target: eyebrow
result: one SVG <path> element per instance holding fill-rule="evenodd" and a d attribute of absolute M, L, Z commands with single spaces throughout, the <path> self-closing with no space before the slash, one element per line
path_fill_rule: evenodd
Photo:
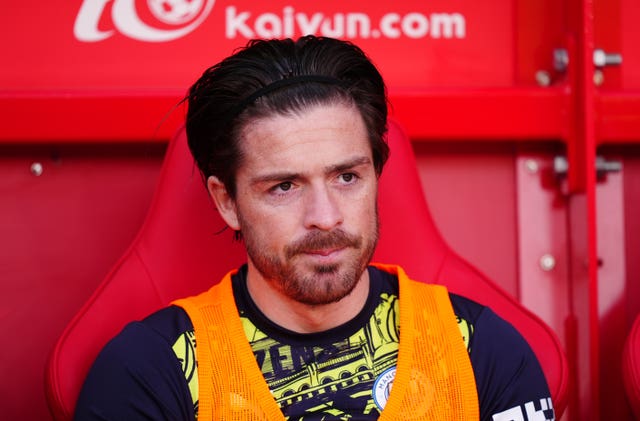
<path fill-rule="evenodd" d="M 362 165 L 371 164 L 372 162 L 371 158 L 367 156 L 362 156 L 360 157 L 356 157 L 348 161 L 328 167 L 326 170 L 327 173 L 334 173 L 343 171 L 351 169 Z"/>
<path fill-rule="evenodd" d="M 359 156 L 344 162 L 329 166 L 325 168 L 325 173 L 328 174 L 342 172 L 360 166 L 370 164 L 373 162 L 369 156 Z M 302 177 L 301 173 L 291 172 L 286 172 L 277 172 L 261 175 L 251 178 L 250 183 L 255 185 L 256 184 L 298 179 Z"/>

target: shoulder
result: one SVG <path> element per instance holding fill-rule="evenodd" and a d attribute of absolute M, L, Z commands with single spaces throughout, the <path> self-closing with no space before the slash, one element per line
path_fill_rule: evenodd
<path fill-rule="evenodd" d="M 478 392 L 482 419 L 503 419 L 494 417 L 503 414 L 527 414 L 530 420 L 534 414 L 547 416 L 552 414 L 552 405 L 546 380 L 536 356 L 523 336 L 507 321 L 499 316 L 488 307 L 456 294 L 450 294 L 452 304 L 459 323 L 465 323 L 469 325 L 470 340 L 467 344 L 474 373 Z"/>
<path fill-rule="evenodd" d="M 511 323 L 499 316 L 489 307 L 478 303 L 470 299 L 456 294 L 450 293 L 450 297 L 454 311 L 457 317 L 464 320 L 472 327 L 474 334 L 474 339 L 473 344 L 482 347 L 476 352 L 480 353 L 484 350 L 491 350 L 491 355 L 507 356 L 523 358 L 535 357 L 529 345 L 521 334 L 515 328 Z"/>
<path fill-rule="evenodd" d="M 135 358 L 139 354 L 144 354 L 139 357 L 144 358 L 147 350 L 152 349 L 156 352 L 163 349 L 170 349 L 180 336 L 186 332 L 193 329 L 189 318 L 180 307 L 170 306 L 154 313 L 142 320 L 129 323 L 124 327 L 120 333 L 110 340 L 100 353 L 100 357 L 129 358 Z"/>
<path fill-rule="evenodd" d="M 171 350 L 172 346 L 187 332 L 193 330 L 190 319 L 183 309 L 175 306 L 169 306 L 152 314 L 141 321 L 132 322 L 126 325 L 119 334 L 109 341 L 99 355 L 103 358 L 139 358 L 145 362 L 149 355 L 153 355 L 166 350 Z"/>
<path fill-rule="evenodd" d="M 472 360 L 492 360 L 501 361 L 500 367 L 507 367 L 507 362 L 516 366 L 536 358 L 528 343 L 512 324 L 496 314 L 491 308 L 459 295 L 450 293 L 450 297 L 455 314 L 459 321 L 464 321 L 472 332 L 472 338 L 470 346 L 470 352 Z"/>
<path fill-rule="evenodd" d="M 463 296 L 450 292 L 449 295 L 455 314 L 459 316 L 469 320 L 477 320 L 483 311 L 489 308 L 472 300 Z"/>
<path fill-rule="evenodd" d="M 130 323 L 117 335 L 106 344 L 94 362 L 87 376 L 78 400 L 75 419 L 124 419 L 138 411 L 157 415 L 161 419 L 188 419 L 190 408 L 190 395 L 180 362 L 172 348 L 173 343 L 189 328 L 190 322 L 186 315 L 180 308 L 169 307 L 153 314 L 143 320 Z"/>
<path fill-rule="evenodd" d="M 184 333 L 193 329 L 192 323 L 186 312 L 181 307 L 175 306 L 169 306 L 152 314 L 144 319 L 139 323 L 165 340 L 171 345 Z"/>
<path fill-rule="evenodd" d="M 146 367 L 155 366 L 161 362 L 165 363 L 177 361 L 176 356 L 172 349 L 173 345 L 186 333 L 193 329 L 189 317 L 180 307 L 170 306 L 154 313 L 141 321 L 132 322 L 125 326 L 122 331 L 108 342 L 100 353 L 94 365 L 94 369 L 103 366 L 112 367 L 123 363 L 141 370 Z"/>

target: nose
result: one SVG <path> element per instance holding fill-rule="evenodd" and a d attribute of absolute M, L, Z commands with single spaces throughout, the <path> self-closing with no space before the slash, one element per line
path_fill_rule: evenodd
<path fill-rule="evenodd" d="M 339 200 L 330 190 L 325 184 L 318 186 L 313 186 L 309 189 L 305 206 L 305 227 L 309 229 L 318 229 L 327 231 L 331 230 L 343 222 L 343 215 L 340 207 Z"/>

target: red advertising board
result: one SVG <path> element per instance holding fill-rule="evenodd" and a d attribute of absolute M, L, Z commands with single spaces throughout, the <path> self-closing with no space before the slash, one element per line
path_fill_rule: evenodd
<path fill-rule="evenodd" d="M 457 0 L 366 2 L 354 0 L 303 1 L 279 0 L 264 2 L 241 0 L 77 0 L 65 2 L 12 2 L 2 15 L 0 54 L 7 65 L 0 73 L 0 90 L 84 90 L 89 89 L 184 90 L 200 72 L 252 38 L 296 37 L 308 33 L 352 40 L 368 52 L 380 67 L 391 88 L 507 86 L 513 83 L 514 23 L 513 1 L 493 1 L 490 8 L 486 3 Z"/>

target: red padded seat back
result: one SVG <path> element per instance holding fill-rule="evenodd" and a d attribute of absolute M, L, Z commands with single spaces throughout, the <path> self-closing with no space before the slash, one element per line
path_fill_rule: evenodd
<path fill-rule="evenodd" d="M 221 278 L 227 271 L 240 265 L 245 259 L 244 250 L 225 226 L 208 196 L 202 180 L 189 153 L 184 131 L 179 131 L 169 145 L 156 193 L 145 222 L 131 246 L 68 326 L 54 348 L 46 371 L 46 389 L 49 406 L 55 418 L 61 420 L 71 419 L 77 397 L 87 372 L 100 349 L 131 320 L 139 319 L 165 306 L 174 299 L 204 291 Z M 541 320 L 525 309 L 495 284 L 452 251 L 443 240 L 432 220 L 422 190 L 410 141 L 398 124 L 391 121 L 388 139 L 391 150 L 391 156 L 380 180 L 379 202 L 381 225 L 379 246 L 374 257 L 374 261 L 401 264 L 414 279 L 447 285 L 451 290 L 488 305 L 518 328 L 528 340 L 540 360 L 548 380 L 558 419 L 567 403 L 567 363 L 556 336 Z"/>
<path fill-rule="evenodd" d="M 622 369 L 624 384 L 628 400 L 636 419 L 640 421 L 640 315 L 638 315 L 633 324 L 624 346 L 623 352 Z"/>

